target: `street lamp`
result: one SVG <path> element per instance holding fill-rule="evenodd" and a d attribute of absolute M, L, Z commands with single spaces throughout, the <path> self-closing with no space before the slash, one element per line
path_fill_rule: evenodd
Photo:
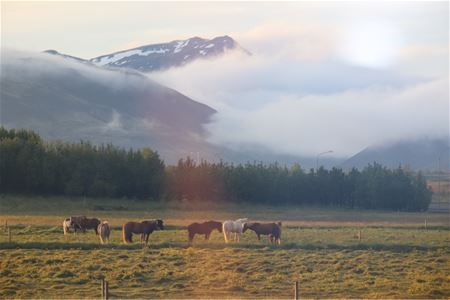
<path fill-rule="evenodd" d="M 316 171 L 318 170 L 319 166 L 319 157 L 322 155 L 330 153 L 333 153 L 333 150 L 329 150 L 329 151 L 322 152 L 318 154 L 317 153 L 316 162 Z"/>

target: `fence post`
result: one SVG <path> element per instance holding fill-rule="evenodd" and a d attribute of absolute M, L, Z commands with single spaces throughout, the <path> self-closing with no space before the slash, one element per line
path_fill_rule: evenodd
<path fill-rule="evenodd" d="M 295 281 L 294 294 L 294 300 L 298 300 L 299 299 L 299 295 L 298 291 L 299 283 L 298 281 Z"/>
<path fill-rule="evenodd" d="M 108 300 L 109 298 L 109 285 L 108 281 L 105 281 L 105 298 L 103 299 Z"/>
<path fill-rule="evenodd" d="M 101 279 L 101 299 L 103 300 L 105 297 L 105 280 L 103 279 Z"/>
<path fill-rule="evenodd" d="M 4 229 L 6 233 L 8 229 L 8 223 L 6 219 L 5 221 L 5 228 Z"/>
<path fill-rule="evenodd" d="M 425 218 L 425 228 L 427 231 L 427 218 Z"/>
<path fill-rule="evenodd" d="M 9 227 L 8 228 L 8 242 L 11 243 L 11 231 Z"/>
<path fill-rule="evenodd" d="M 358 238 L 359 242 L 360 242 L 362 238 L 362 234 L 361 229 L 359 229 L 358 234 Z"/>

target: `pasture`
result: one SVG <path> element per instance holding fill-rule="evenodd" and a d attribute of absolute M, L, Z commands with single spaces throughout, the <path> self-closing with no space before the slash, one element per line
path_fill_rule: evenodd
<path fill-rule="evenodd" d="M 298 279 L 300 296 L 307 298 L 450 298 L 450 232 L 448 215 L 440 213 L 375 212 L 371 211 L 324 209 L 308 207 L 256 207 L 216 204 L 203 205 L 172 203 L 167 204 L 120 201 L 90 201 L 63 199 L 24 198 L 4 196 L 0 199 L 0 298 L 87 298 L 100 297 L 100 280 L 105 277 L 109 282 L 111 298 L 292 298 L 294 281 Z M 241 217 L 264 221 L 283 221 L 281 246 L 270 245 L 266 236 L 259 243 L 251 230 L 243 235 L 240 243 L 224 243 L 223 236 L 214 230 L 208 243 L 200 236 L 196 236 L 192 247 L 188 247 L 186 226 L 194 221 L 237 219 Z M 111 243 L 103 246 L 92 231 L 82 234 L 64 236 L 62 232 L 62 220 L 72 214 L 85 214 L 109 221 L 112 226 Z M 167 226 L 165 231 L 157 231 L 150 236 L 148 249 L 137 243 L 124 245 L 121 240 L 120 226 L 124 221 L 163 218 Z M 6 219 L 11 232 L 11 244 L 3 227 Z M 361 241 L 357 236 L 361 228 Z"/>

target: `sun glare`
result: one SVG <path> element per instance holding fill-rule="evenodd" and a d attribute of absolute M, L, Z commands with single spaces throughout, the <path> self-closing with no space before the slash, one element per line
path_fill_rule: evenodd
<path fill-rule="evenodd" d="M 343 40 L 339 52 L 339 56 L 346 61 L 352 64 L 370 68 L 386 68 L 392 65 L 399 54 L 402 43 L 402 38 L 397 28 L 391 24 L 380 22 L 352 22 L 344 31 L 342 38 Z"/>

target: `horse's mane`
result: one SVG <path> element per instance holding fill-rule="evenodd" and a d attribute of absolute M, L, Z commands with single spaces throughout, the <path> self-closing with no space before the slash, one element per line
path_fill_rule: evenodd
<path fill-rule="evenodd" d="M 235 220 L 235 222 L 241 222 L 239 223 L 246 222 L 248 221 L 248 218 L 243 218 Z"/>

